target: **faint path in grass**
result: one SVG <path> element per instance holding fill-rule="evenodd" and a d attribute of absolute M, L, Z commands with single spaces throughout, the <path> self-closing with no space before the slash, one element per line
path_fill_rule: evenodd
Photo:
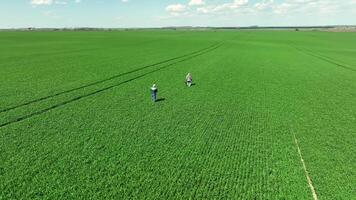
<path fill-rule="evenodd" d="M 318 197 L 314 187 L 311 179 L 307 170 L 306 165 L 303 158 L 299 144 L 297 139 L 295 133 L 293 133 L 294 141 L 296 145 L 301 162 L 305 173 L 305 175 L 307 179 L 309 187 L 312 193 L 313 197 L 314 200 L 318 200 Z"/>
<path fill-rule="evenodd" d="M 183 55 L 168 59 L 155 63 L 144 66 L 130 71 L 115 75 L 107 78 L 83 85 L 79 87 L 74 88 L 60 92 L 50 95 L 46 96 L 36 99 L 28 101 L 24 103 L 20 104 L 0 110 L 0 113 L 8 112 L 8 111 L 12 110 L 25 106 L 45 100 L 59 96 L 65 94 L 96 85 L 115 79 L 126 75 L 156 66 L 167 63 L 171 61 L 177 60 L 183 58 L 188 57 L 195 54 L 199 54 L 199 53 L 209 49 L 221 45 L 219 44 L 215 44 L 206 48 L 191 52 Z"/>
<path fill-rule="evenodd" d="M 47 112 L 56 108 L 61 107 L 70 103 L 75 102 L 84 98 L 92 96 L 97 94 L 111 89 L 138 79 L 148 75 L 164 69 L 175 65 L 179 63 L 187 61 L 215 50 L 221 46 L 223 44 L 219 43 L 204 49 L 205 50 L 200 50 L 195 53 L 191 54 L 187 56 L 183 56 L 179 57 L 184 59 L 182 59 L 177 61 L 163 66 L 151 71 L 145 73 L 135 77 L 107 87 L 102 88 L 86 94 L 84 95 L 79 96 L 66 101 L 56 104 L 44 109 L 36 111 L 27 115 L 20 116 L 13 120 L 0 124 L 0 128 L 2 128 L 15 123 L 20 122 L 24 120 Z"/>

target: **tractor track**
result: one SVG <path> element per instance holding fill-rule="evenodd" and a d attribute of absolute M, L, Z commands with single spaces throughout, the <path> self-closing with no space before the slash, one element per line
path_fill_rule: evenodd
<path fill-rule="evenodd" d="M 133 70 L 115 75 L 101 80 L 86 84 L 78 87 L 63 91 L 50 95 L 28 101 L 24 103 L 13 106 L 0 110 L 0 114 L 6 112 L 19 108 L 32 104 L 52 98 L 65 94 L 69 93 L 89 87 L 97 85 L 114 79 L 140 71 L 146 69 L 159 65 L 167 63 L 176 60 L 196 54 L 200 54 L 199 53 L 214 47 L 222 45 L 220 44 L 222 43 L 218 43 L 202 49 L 195 51 L 179 56 L 171 58 L 155 63 L 143 66 Z"/>
<path fill-rule="evenodd" d="M 337 66 L 351 71 L 356 72 L 356 69 L 351 67 L 344 64 L 342 64 L 331 58 L 317 54 L 307 49 L 303 48 L 299 48 L 293 45 L 291 46 L 300 52 L 302 52 L 304 54 L 317 58 L 324 61 Z"/>
<path fill-rule="evenodd" d="M 130 82 L 141 78 L 148 75 L 167 68 L 175 65 L 192 59 L 210 52 L 215 50 L 223 44 L 221 43 L 217 44 L 216 44 L 204 49 L 205 50 L 200 50 L 187 56 L 181 56 L 179 57 L 184 59 L 180 60 L 168 64 L 140 75 L 130 79 L 112 85 L 107 87 L 102 88 L 86 94 L 71 99 L 51 106 L 47 108 L 39 110 L 29 114 L 18 117 L 16 119 L 0 124 L 0 128 L 2 128 L 12 124 L 17 123 L 22 121 L 33 117 L 47 112 L 52 110 L 77 101 L 100 93 L 111 89 Z M 140 71 L 137 68 L 136 71 Z"/>
<path fill-rule="evenodd" d="M 91 48 L 81 49 L 77 49 L 62 51 L 58 51 L 42 53 L 36 53 L 19 56 L 12 56 L 8 57 L 0 58 L 0 61 L 11 60 L 22 59 L 28 57 L 34 57 L 53 56 L 61 56 L 69 54 L 78 53 L 85 53 L 93 51 L 112 49 L 119 49 L 125 47 L 133 46 L 138 45 L 145 45 L 151 43 L 157 42 L 159 40 L 155 39 L 154 40 L 150 40 L 145 42 L 135 43 L 130 44 L 120 45 L 116 47 L 105 47 Z"/>

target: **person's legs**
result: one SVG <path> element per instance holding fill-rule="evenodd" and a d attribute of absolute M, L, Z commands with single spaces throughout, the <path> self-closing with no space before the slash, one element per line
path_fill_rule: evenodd
<path fill-rule="evenodd" d="M 188 81 L 187 85 L 189 86 L 187 87 L 191 87 L 192 83 L 191 81 Z"/>
<path fill-rule="evenodd" d="M 156 93 L 153 93 L 151 97 L 153 102 L 156 102 Z"/>

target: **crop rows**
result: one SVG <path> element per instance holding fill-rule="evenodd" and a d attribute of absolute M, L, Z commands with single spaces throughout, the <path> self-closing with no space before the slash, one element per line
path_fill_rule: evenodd
<path fill-rule="evenodd" d="M 248 31 L 244 32 L 226 31 L 187 32 L 130 31 L 111 33 L 58 33 L 59 52 L 66 52 L 68 46 L 78 51 L 78 44 L 85 44 L 82 51 L 56 56 L 58 64 L 51 66 L 55 61 L 41 49 L 35 50 L 34 54 L 45 55 L 30 59 L 31 50 L 23 50 L 24 60 L 8 60 L 17 55 L 10 51 L 15 43 L 10 42 L 0 48 L 6 61 L 0 65 L 6 73 L 1 92 L 8 95 L 1 100 L 0 124 L 4 124 L 0 130 L 0 199 L 76 199 L 80 198 L 139 199 L 313 199 L 298 152 L 294 136 L 296 137 L 308 171 L 319 199 L 353 199 L 355 195 L 355 153 L 353 132 L 356 128 L 355 85 L 355 73 L 309 54 L 322 55 L 336 61 L 338 57 L 316 51 L 313 46 L 340 48 L 351 48 L 355 42 L 351 33 L 349 43 L 341 44 L 335 33 Z M 37 47 L 38 43 L 31 39 L 41 36 L 48 39 L 48 44 L 54 43 L 51 33 L 33 33 L 8 36 L 1 33 L 5 37 L 17 37 L 27 45 Z M 155 82 L 159 90 L 158 96 L 164 100 L 154 104 L 150 101 L 149 86 Z M 192 73 L 195 85 L 190 88 L 185 87 L 183 80 L 188 71 Z M 35 67 L 48 56 L 48 64 Z M 336 42 L 325 45 L 325 39 Z M 28 68 L 19 67 L 28 61 Z M 354 66 L 346 61 L 345 66 Z M 123 44 L 116 48 L 112 44 Z M 30 91 L 17 94 L 16 91 Z M 79 60 L 66 60 L 75 57 Z M 48 81 L 53 75 L 53 82 Z M 27 86 L 21 81 L 27 81 Z"/>

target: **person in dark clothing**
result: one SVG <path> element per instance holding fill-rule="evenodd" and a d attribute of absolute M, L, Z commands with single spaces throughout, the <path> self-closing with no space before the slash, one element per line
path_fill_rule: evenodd
<path fill-rule="evenodd" d="M 150 88 L 151 94 L 151 96 L 152 102 L 156 102 L 157 98 L 157 94 L 158 90 L 156 86 L 156 84 L 152 84 L 154 85 Z"/>

